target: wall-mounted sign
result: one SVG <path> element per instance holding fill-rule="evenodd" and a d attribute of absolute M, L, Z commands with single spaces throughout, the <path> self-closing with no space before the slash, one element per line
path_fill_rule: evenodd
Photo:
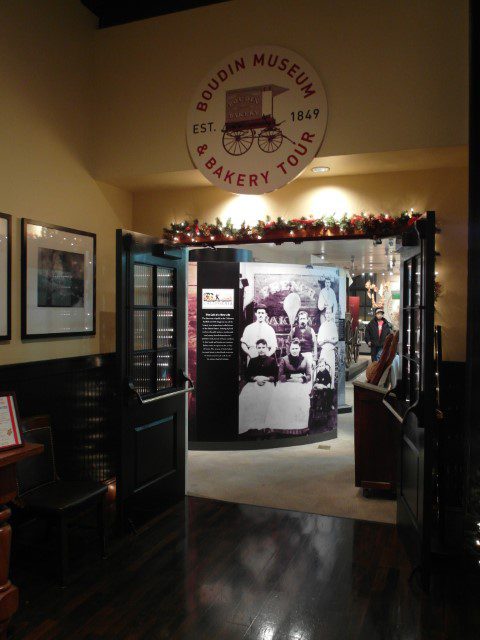
<path fill-rule="evenodd" d="M 323 140 L 327 121 L 327 102 L 324 87 L 314 68 L 295 52 L 277 46 L 261 45 L 242 50 L 227 57 L 210 71 L 195 91 L 188 115 L 187 130 L 188 147 L 194 164 L 213 185 L 230 192 L 246 194 L 261 194 L 280 188 L 299 175 L 315 156 Z"/>

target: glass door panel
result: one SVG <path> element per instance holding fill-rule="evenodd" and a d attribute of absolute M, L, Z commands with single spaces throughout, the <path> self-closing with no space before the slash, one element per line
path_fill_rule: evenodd
<path fill-rule="evenodd" d="M 412 337 L 411 335 L 412 343 L 412 356 L 418 361 L 420 361 L 421 355 L 421 313 L 422 313 L 420 309 L 415 309 L 413 312 L 413 320 Z"/>
<path fill-rule="evenodd" d="M 420 372 L 418 363 L 411 361 L 409 363 L 409 400 L 410 404 L 414 404 L 418 400 L 419 390 L 419 376 Z"/>
<path fill-rule="evenodd" d="M 147 395 L 153 393 L 155 390 L 152 384 L 152 354 L 134 354 L 132 360 L 132 378 L 136 389 L 140 395 Z"/>
<path fill-rule="evenodd" d="M 135 264 L 134 267 L 134 306 L 151 306 L 153 297 L 153 267 L 149 265 Z"/>
<path fill-rule="evenodd" d="M 152 310 L 134 309 L 134 351 L 147 350 L 152 349 Z"/>
<path fill-rule="evenodd" d="M 176 382 L 176 362 L 177 356 L 175 348 L 176 332 L 176 311 L 175 306 L 176 294 L 175 269 L 152 264 L 136 263 L 134 267 L 134 279 L 133 294 L 134 304 L 132 312 L 132 345 L 133 349 L 132 376 L 135 386 L 141 395 L 152 395 L 175 386 Z"/>
<path fill-rule="evenodd" d="M 403 307 L 410 307 L 412 304 L 412 264 L 409 260 L 405 265 L 405 282 L 404 289 L 405 287 L 404 298 L 405 302 Z"/>
<path fill-rule="evenodd" d="M 421 301 L 421 264 L 419 258 L 413 258 L 412 263 L 412 297 L 411 306 L 419 306 Z"/>
<path fill-rule="evenodd" d="M 404 355 L 409 356 L 411 352 L 412 336 L 412 326 L 411 315 L 410 311 L 406 311 L 404 316 L 405 328 L 404 354 Z"/>
<path fill-rule="evenodd" d="M 162 309 L 157 311 L 157 348 L 173 348 L 175 341 L 175 322 L 174 311 L 171 309 Z"/>
<path fill-rule="evenodd" d="M 156 360 L 157 365 L 156 368 L 156 381 L 157 391 L 161 391 L 173 387 L 175 382 L 174 353 L 164 352 L 162 353 L 157 353 Z"/>
<path fill-rule="evenodd" d="M 156 275 L 157 279 L 157 296 L 156 305 L 160 307 L 174 307 L 174 270 L 172 269 L 161 267 L 157 267 Z"/>

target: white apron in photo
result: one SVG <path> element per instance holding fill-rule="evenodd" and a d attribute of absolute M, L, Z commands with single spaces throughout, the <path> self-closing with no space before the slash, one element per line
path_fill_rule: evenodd
<path fill-rule="evenodd" d="M 259 385 L 255 382 L 249 382 L 243 388 L 239 397 L 239 433 L 241 434 L 253 429 L 265 429 L 266 416 L 268 411 L 275 386 L 273 382 L 267 382 L 263 385 Z"/>
<path fill-rule="evenodd" d="M 309 396 L 311 388 L 311 383 L 303 383 L 285 382 L 283 383 L 278 383 L 272 395 L 269 410 L 266 419 L 265 427 L 272 430 L 293 432 L 308 429 L 308 424 L 310 400 Z"/>

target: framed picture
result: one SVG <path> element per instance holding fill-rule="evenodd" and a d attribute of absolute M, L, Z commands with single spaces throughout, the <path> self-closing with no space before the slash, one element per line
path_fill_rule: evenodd
<path fill-rule="evenodd" d="M 12 244 L 11 240 L 12 220 L 10 214 L 0 213 L 0 340 L 10 340 L 11 336 L 11 248 Z"/>
<path fill-rule="evenodd" d="M 19 416 L 15 394 L 12 392 L 2 392 L 0 395 L 0 451 L 22 446 L 23 442 L 21 431 L 19 425 Z"/>
<path fill-rule="evenodd" d="M 94 335 L 96 324 L 96 234 L 29 220 L 22 218 L 22 339 L 53 337 Z"/>

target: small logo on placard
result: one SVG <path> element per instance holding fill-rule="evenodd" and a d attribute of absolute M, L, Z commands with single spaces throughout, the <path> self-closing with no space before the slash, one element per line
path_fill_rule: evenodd
<path fill-rule="evenodd" d="M 327 102 L 324 87 L 314 68 L 298 54 L 290 50 L 275 46 L 259 45 L 231 54 L 212 69 L 195 91 L 189 111 L 187 125 L 187 143 L 193 163 L 213 185 L 231 192 L 247 194 L 262 194 L 282 187 L 296 177 L 316 155 L 325 134 L 327 119 Z"/>
<path fill-rule="evenodd" d="M 234 309 L 234 289 L 202 289 L 202 309 Z"/>

